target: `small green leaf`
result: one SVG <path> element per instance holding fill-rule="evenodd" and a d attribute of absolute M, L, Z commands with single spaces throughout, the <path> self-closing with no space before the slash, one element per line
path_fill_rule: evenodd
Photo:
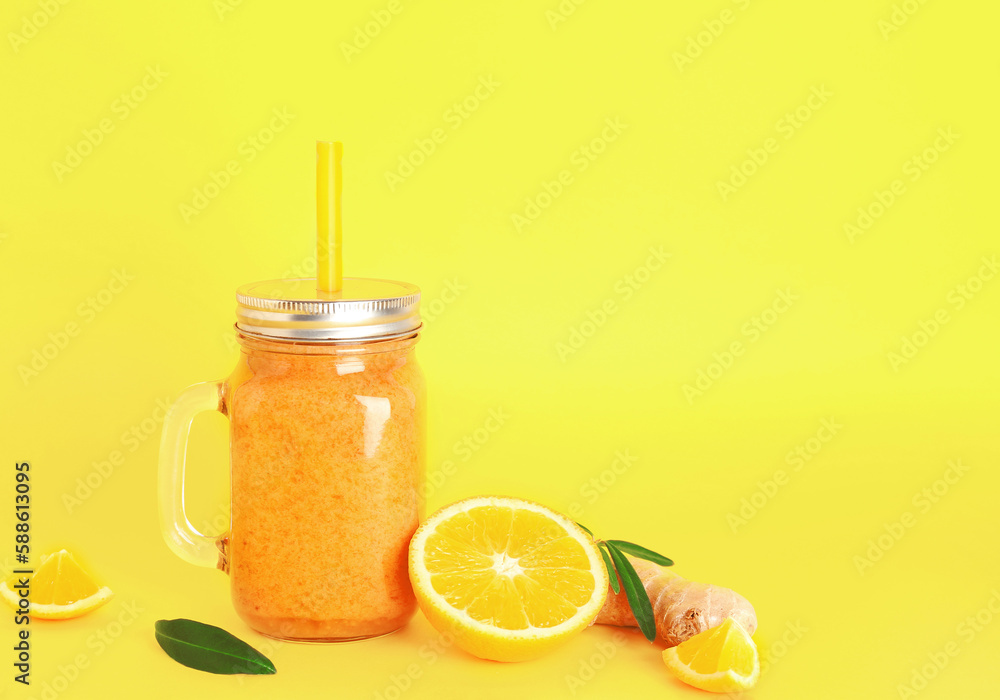
<path fill-rule="evenodd" d="M 618 540 L 607 540 L 622 551 L 626 553 L 642 559 L 650 561 L 663 566 L 672 566 L 674 562 L 668 558 L 644 547 L 624 541 Z"/>
<path fill-rule="evenodd" d="M 583 530 L 589 535 L 593 538 L 594 536 L 592 531 L 583 525 L 577 522 L 575 524 Z"/>
<path fill-rule="evenodd" d="M 609 541 L 606 544 L 622 581 L 630 607 L 641 631 L 648 641 L 654 641 L 656 637 L 656 631 L 652 607 L 642 582 L 634 568 L 617 546 Z"/>
<path fill-rule="evenodd" d="M 275 674 L 276 670 L 272 662 L 254 648 L 222 629 L 217 627 L 186 619 L 160 620 L 155 623 L 155 636 L 158 643 L 169 656 L 183 665 L 199 670 L 217 674 Z"/>
<path fill-rule="evenodd" d="M 598 546 L 608 572 L 610 584 L 613 591 L 617 595 L 620 591 L 620 584 L 614 567 L 608 555 L 603 548 L 607 545 L 602 542 Z"/>

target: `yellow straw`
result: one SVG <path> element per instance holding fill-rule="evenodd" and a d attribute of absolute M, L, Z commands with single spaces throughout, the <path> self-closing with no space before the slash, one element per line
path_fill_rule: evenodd
<path fill-rule="evenodd" d="M 320 294 L 332 294 L 342 290 L 342 222 L 341 218 L 342 204 L 342 169 L 341 165 L 343 146 L 342 142 L 317 141 L 317 289 Z"/>

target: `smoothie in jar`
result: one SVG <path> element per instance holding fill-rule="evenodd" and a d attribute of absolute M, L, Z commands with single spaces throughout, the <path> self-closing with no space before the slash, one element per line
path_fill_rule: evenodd
<path fill-rule="evenodd" d="M 415 603 L 407 574 L 406 549 L 422 514 L 421 487 L 423 475 L 423 378 L 411 355 L 416 337 L 361 345 L 315 345 L 276 342 L 240 335 L 241 359 L 226 391 L 226 409 L 231 421 L 232 524 L 227 555 L 234 607 L 252 628 L 274 637 L 309 640 L 362 638 L 386 633 L 401 627 L 414 613 Z"/>
<path fill-rule="evenodd" d="M 275 337 L 278 333 L 307 335 L 311 332 L 253 327 L 254 307 L 274 305 L 248 291 L 240 297 L 238 336 L 241 348 L 239 364 L 226 384 L 223 409 L 231 423 L 232 522 L 223 557 L 231 579 L 233 603 L 241 617 L 258 632 L 285 639 L 340 640 L 377 636 L 400 628 L 413 614 L 416 605 L 407 575 L 406 548 L 423 514 L 422 485 L 424 470 L 424 381 L 413 355 L 417 332 L 388 339 L 352 340 L 359 331 L 349 326 L 340 338 L 310 341 Z M 332 317 L 350 301 L 319 302 Z"/>

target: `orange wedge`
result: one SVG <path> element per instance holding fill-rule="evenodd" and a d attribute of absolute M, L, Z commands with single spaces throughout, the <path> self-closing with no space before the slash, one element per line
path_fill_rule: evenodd
<path fill-rule="evenodd" d="M 55 620 L 78 617 L 99 607 L 108 601 L 113 595 L 109 588 L 98 586 L 76 561 L 71 553 L 64 549 L 53 554 L 43 556 L 38 567 L 28 581 L 29 599 L 28 613 L 34 618 Z M 22 589 L 16 586 L 27 576 L 15 574 L 0 584 L 0 596 L 15 609 L 19 609 Z"/>
<path fill-rule="evenodd" d="M 756 646 L 750 636 L 741 625 L 732 618 L 727 618 L 722 624 L 698 634 L 677 646 L 663 650 L 663 661 L 672 673 L 685 683 L 704 690 L 722 693 L 738 692 L 753 687 L 759 676 L 759 659 Z"/>

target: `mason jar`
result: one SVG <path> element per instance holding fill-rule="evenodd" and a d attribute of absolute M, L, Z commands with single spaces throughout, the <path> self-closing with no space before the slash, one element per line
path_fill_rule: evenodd
<path fill-rule="evenodd" d="M 403 626 L 416 610 L 407 572 L 407 545 L 423 515 L 423 483 L 425 467 L 425 383 L 414 353 L 420 330 L 419 291 L 414 285 L 386 280 L 345 278 L 343 291 L 329 296 L 316 293 L 316 279 L 277 280 L 246 285 L 238 289 L 236 335 L 241 350 L 237 366 L 227 379 L 190 386 L 173 405 L 164 423 L 160 457 L 159 493 L 161 525 L 166 542 L 175 553 L 191 563 L 219 568 L 229 574 L 233 605 L 241 618 L 259 633 L 286 640 L 334 642 L 384 635 Z M 187 435 L 196 413 L 217 409 L 230 420 L 230 530 L 216 537 L 195 530 L 185 512 L 183 499 Z"/>

